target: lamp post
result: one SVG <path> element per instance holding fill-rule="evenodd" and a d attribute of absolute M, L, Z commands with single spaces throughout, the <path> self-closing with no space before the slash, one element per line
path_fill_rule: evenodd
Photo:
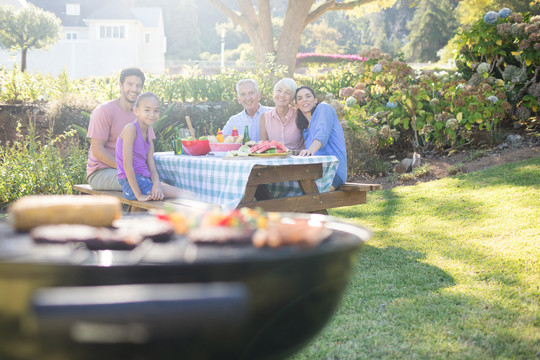
<path fill-rule="evenodd" d="M 224 59 L 225 59 L 224 55 L 225 43 L 225 29 L 222 29 L 221 32 L 221 72 L 223 73 L 225 70 L 225 63 Z"/>

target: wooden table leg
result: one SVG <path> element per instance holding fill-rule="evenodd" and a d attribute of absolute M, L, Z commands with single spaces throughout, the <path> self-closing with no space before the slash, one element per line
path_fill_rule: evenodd
<path fill-rule="evenodd" d="M 244 197 L 241 201 L 240 204 L 246 202 L 254 201 L 255 194 L 257 190 L 257 185 L 253 186 L 248 185 L 247 187 L 246 185 L 246 191 Z"/>
<path fill-rule="evenodd" d="M 318 188 L 314 179 L 307 179 L 303 180 L 299 180 L 298 182 L 301 190 L 303 194 L 312 194 L 319 193 L 319 192 Z M 313 213 L 317 213 L 327 215 L 328 213 L 325 208 L 324 209 L 312 212 Z"/>
<path fill-rule="evenodd" d="M 314 179 L 307 179 L 303 180 L 298 180 L 299 186 L 303 194 L 312 194 L 319 193 L 319 192 L 318 188 Z"/>

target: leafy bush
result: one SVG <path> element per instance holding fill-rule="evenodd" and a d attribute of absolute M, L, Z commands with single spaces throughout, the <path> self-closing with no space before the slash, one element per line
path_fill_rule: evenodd
<path fill-rule="evenodd" d="M 458 33 L 457 42 L 460 49 L 456 64 L 470 84 L 478 83 L 482 79 L 495 78 L 504 84 L 504 89 L 511 107 L 506 109 L 511 121 L 531 127 L 539 127 L 540 77 L 540 16 L 531 17 L 530 14 L 511 13 L 510 9 L 505 8 L 498 12 L 490 11 L 481 19 Z"/>
<path fill-rule="evenodd" d="M 90 98 L 84 98 L 68 92 L 64 97 L 47 102 L 47 108 L 46 113 L 54 127 L 53 128 L 53 135 L 60 135 L 65 131 L 76 126 L 84 129 L 88 129 L 89 115 L 98 104 L 98 102 Z"/>
<path fill-rule="evenodd" d="M 500 120 L 504 115 L 504 111 L 509 105 L 506 101 L 505 89 L 502 83 L 491 79 L 482 78 L 479 82 L 473 85 L 469 84 L 458 75 L 444 71 L 438 72 L 432 71 L 416 72 L 404 62 L 381 53 L 377 48 L 361 54 L 369 59 L 359 66 L 359 82 L 353 87 L 341 88 L 340 95 L 346 103 L 344 115 L 353 129 L 366 132 L 375 138 L 379 148 L 398 148 L 411 146 L 415 151 L 442 151 L 443 149 L 462 146 L 470 141 L 473 131 L 495 131 Z"/>
<path fill-rule="evenodd" d="M 56 136 L 52 136 L 52 128 L 44 143 L 41 142 L 33 127 L 30 127 L 28 135 L 23 135 L 18 126 L 17 133 L 17 139 L 11 144 L 0 147 L 0 208 L 4 208 L 11 202 L 25 195 L 40 194 L 71 194 L 73 184 L 85 182 L 86 173 L 86 163 L 88 150 L 84 147 L 79 147 L 77 139 L 72 131 Z"/>
<path fill-rule="evenodd" d="M 270 56 L 265 64 L 258 65 L 254 70 L 247 72 L 229 70 L 224 73 L 213 75 L 206 75 L 197 67 L 189 69 L 181 74 L 166 74 L 158 75 L 148 74 L 144 90 L 154 92 L 161 100 L 162 104 L 226 101 L 236 102 L 236 84 L 240 79 L 253 78 L 258 82 L 262 97 L 261 103 L 271 104 L 274 84 L 286 74 L 285 67 L 276 63 L 274 56 Z M 115 99 L 120 95 L 118 85 L 119 73 L 115 74 L 110 77 L 92 77 L 80 79 L 70 80 L 64 71 L 56 78 L 38 73 L 22 73 L 15 67 L 11 69 L 0 66 L 0 102 L 9 103 L 32 103 L 40 101 L 53 101 L 72 103 L 76 100 L 102 103 Z M 338 68 L 330 73 L 320 74 L 311 74 L 318 77 L 315 81 L 311 76 L 298 76 L 298 84 L 309 84 L 319 93 L 331 93 L 337 96 L 340 88 L 352 84 L 357 76 L 353 66 L 346 66 Z M 69 101 L 63 99 L 69 96 Z"/>
<path fill-rule="evenodd" d="M 20 72 L 15 66 L 10 70 L 3 66 L 0 66 L 0 101 L 8 103 L 20 103 L 28 101 L 35 102 L 41 100 L 47 100 L 46 94 L 50 84 L 54 82 L 51 76 L 38 74 L 32 75 L 27 72 Z"/>

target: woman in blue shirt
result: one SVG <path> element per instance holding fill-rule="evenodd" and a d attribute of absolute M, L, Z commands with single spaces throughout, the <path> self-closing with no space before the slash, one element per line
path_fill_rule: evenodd
<path fill-rule="evenodd" d="M 337 172 L 332 184 L 331 190 L 335 190 L 345 182 L 347 178 L 347 158 L 344 134 L 342 127 L 337 117 L 336 112 L 333 107 L 325 103 L 318 104 L 314 90 L 306 86 L 300 86 L 296 92 L 295 99 L 298 110 L 296 120 L 298 128 L 302 131 L 306 149 L 300 152 L 300 156 L 323 155 L 334 155 L 339 161 Z"/>

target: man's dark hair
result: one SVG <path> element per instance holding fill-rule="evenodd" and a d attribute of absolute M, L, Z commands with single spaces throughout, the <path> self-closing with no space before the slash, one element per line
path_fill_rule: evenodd
<path fill-rule="evenodd" d="M 143 72 L 140 69 L 136 68 L 126 68 L 121 71 L 120 76 L 120 84 L 123 84 L 127 76 L 135 76 L 139 77 L 142 80 L 143 86 L 145 81 L 145 76 Z"/>

